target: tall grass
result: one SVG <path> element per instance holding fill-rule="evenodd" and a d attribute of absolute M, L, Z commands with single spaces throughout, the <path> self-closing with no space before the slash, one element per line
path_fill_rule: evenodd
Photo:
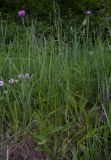
<path fill-rule="evenodd" d="M 13 22 L 9 23 L 5 21 L 1 20 L 0 25 L 0 74 L 0 79 L 4 81 L 5 83 L 4 87 L 0 89 L 0 134 L 7 139 L 18 142 L 23 138 L 29 135 L 34 139 L 37 145 L 36 150 L 45 151 L 48 155 L 50 159 L 58 160 L 62 159 L 73 160 L 110 160 L 111 158 L 110 150 L 111 120 L 111 103 L 110 99 L 111 85 L 111 52 L 108 47 L 108 40 L 103 40 L 104 30 L 103 25 L 102 27 L 93 29 L 93 23 L 90 30 L 90 25 L 81 26 L 80 28 L 70 24 L 63 27 L 60 21 L 54 21 L 56 22 L 54 26 L 46 25 L 44 27 L 33 21 L 30 26 L 26 26 L 18 25 Z M 32 78 L 28 79 L 20 79 L 16 76 L 21 73 L 28 73 L 32 74 Z M 12 78 L 19 79 L 19 82 L 15 84 L 9 84 L 8 80 Z M 1 144 L 1 148 L 5 147 L 5 141 Z M 44 30 L 40 30 L 42 26 Z"/>

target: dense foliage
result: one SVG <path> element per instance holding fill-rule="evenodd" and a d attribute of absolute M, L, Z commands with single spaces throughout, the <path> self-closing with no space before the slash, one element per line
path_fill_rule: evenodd
<path fill-rule="evenodd" d="M 31 137 L 34 141 L 36 145 L 30 147 L 35 151 L 44 152 L 48 158 L 47 160 L 111 160 L 111 80 L 111 49 L 110 40 L 102 41 L 102 37 L 104 37 L 104 30 L 107 26 L 110 34 L 111 29 L 111 25 L 103 18 L 99 26 L 86 17 L 84 25 L 65 25 L 65 27 L 61 25 L 61 20 L 57 18 L 53 26 L 50 26 L 39 23 L 32 18 L 31 26 L 19 25 L 12 21 L 10 23 L 4 20 L 0 21 L 0 84 L 0 155 L 5 156 L 8 151 L 12 152 L 14 154 L 24 157 L 31 155 L 29 142 L 26 137 Z M 24 160 L 34 160 L 32 157 Z M 46 34 L 50 29 L 50 32 L 47 36 Z M 43 159 L 36 156 L 38 160 Z M 19 158 L 15 160 L 25 159 L 23 158 Z"/>
<path fill-rule="evenodd" d="M 23 159 L 28 160 L 41 159 L 39 155 L 44 153 L 48 160 L 111 160 L 111 25 L 110 8 L 111 2 L 108 0 L 0 0 L 0 9 L 1 13 L 0 18 L 0 160 L 14 158 L 17 160 Z M 36 153 L 36 157 L 30 157 L 31 153 Z M 47 20 L 47 16 L 50 23 L 41 19 L 41 17 Z"/>

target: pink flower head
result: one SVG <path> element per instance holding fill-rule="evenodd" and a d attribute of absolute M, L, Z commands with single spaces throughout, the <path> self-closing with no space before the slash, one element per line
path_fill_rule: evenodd
<path fill-rule="evenodd" d="M 91 15 L 93 13 L 92 10 L 85 10 L 85 14 L 87 15 Z"/>
<path fill-rule="evenodd" d="M 25 10 L 21 9 L 23 10 L 18 11 L 18 16 L 21 17 L 25 17 L 26 15 L 26 14 Z"/>

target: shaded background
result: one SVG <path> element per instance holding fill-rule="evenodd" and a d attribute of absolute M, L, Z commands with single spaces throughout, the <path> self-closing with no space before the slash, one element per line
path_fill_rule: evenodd
<path fill-rule="evenodd" d="M 42 18 L 51 15 L 53 16 L 54 12 L 54 5 L 55 7 L 55 8 L 59 8 L 62 16 L 71 16 L 83 14 L 84 10 L 86 9 L 90 9 L 94 11 L 94 13 L 98 13 L 103 14 L 110 13 L 111 11 L 111 1 L 109 0 L 54 0 L 56 1 L 50 0 L 0 0 L 0 10 L 3 15 L 3 13 L 7 14 L 8 13 L 13 14 L 17 13 L 18 10 L 22 8 L 26 9 L 26 10 L 28 14 L 33 16 L 37 15 Z"/>

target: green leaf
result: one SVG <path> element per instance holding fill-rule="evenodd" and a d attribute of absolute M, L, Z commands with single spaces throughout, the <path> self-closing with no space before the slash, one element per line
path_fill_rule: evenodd
<path fill-rule="evenodd" d="M 35 134 L 31 134 L 34 139 L 37 143 L 37 144 L 41 145 L 45 144 L 48 140 L 44 135 L 38 135 L 34 133 Z"/>

